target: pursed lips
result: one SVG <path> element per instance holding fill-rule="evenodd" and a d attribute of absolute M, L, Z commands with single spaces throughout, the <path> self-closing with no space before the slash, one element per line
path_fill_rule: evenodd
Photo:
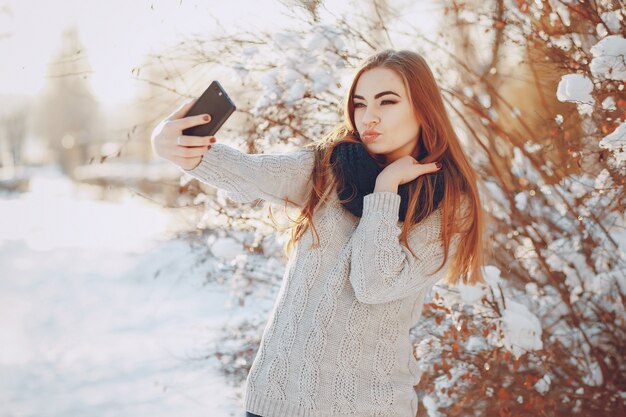
<path fill-rule="evenodd" d="M 379 135 L 380 137 L 380 133 L 373 132 L 371 133 L 364 133 L 363 137 L 363 141 L 367 143 L 370 143 L 376 140 Z"/>

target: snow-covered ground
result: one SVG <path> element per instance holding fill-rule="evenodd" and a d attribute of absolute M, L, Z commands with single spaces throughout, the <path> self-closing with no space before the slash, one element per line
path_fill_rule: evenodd
<path fill-rule="evenodd" d="M 54 170 L 40 170 L 33 176 L 30 193 L 0 197 L 0 408 L 2 416 L 186 416 L 244 416 L 240 396 L 242 387 L 232 387 L 219 375 L 215 361 L 200 358 L 219 335 L 221 327 L 251 312 L 230 307 L 229 295 L 217 284 L 207 284 L 202 265 L 194 265 L 196 258 L 187 242 L 172 237 L 176 231 L 189 226 L 189 218 L 172 213 L 131 194 L 115 202 L 100 201 L 94 188 L 72 184 Z"/>

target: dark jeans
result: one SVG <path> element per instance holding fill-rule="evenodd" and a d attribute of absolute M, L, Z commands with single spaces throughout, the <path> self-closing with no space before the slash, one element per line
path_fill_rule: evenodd
<path fill-rule="evenodd" d="M 246 417 L 261 417 L 261 416 L 251 413 L 246 411 Z"/>

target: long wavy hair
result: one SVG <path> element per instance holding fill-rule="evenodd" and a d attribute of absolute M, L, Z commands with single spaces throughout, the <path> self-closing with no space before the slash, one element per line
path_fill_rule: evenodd
<path fill-rule="evenodd" d="M 329 196 L 344 179 L 336 177 L 331 161 L 332 150 L 342 142 L 361 142 L 354 119 L 354 105 L 352 97 L 358 80 L 363 73 L 371 69 L 381 67 L 393 70 L 402 77 L 417 119 L 421 127 L 417 145 L 412 156 L 423 164 L 438 161 L 443 164 L 444 186 L 444 196 L 437 208 L 433 206 L 436 179 L 434 175 L 423 175 L 409 183 L 409 200 L 405 220 L 401 228 L 400 241 L 415 255 L 408 242 L 408 235 L 412 227 L 425 219 L 436 209 L 442 208 L 442 238 L 445 256 L 443 262 L 433 274 L 441 270 L 448 258 L 451 239 L 455 233 L 460 233 L 456 254 L 444 278 L 445 282 L 454 287 L 460 279 L 464 284 L 485 283 L 481 268 L 483 261 L 483 213 L 477 185 L 478 179 L 462 149 L 448 117 L 440 91 L 431 70 L 422 56 L 412 51 L 386 49 L 367 58 L 357 70 L 343 101 L 343 121 L 321 139 L 304 147 L 314 149 L 315 161 L 311 179 L 313 188 L 297 219 L 292 219 L 291 236 L 284 249 L 287 256 L 310 225 L 318 239 L 311 247 L 319 247 L 319 236 L 313 222 L 314 213 L 318 207 L 328 201 Z M 429 205 L 417 204 L 423 192 Z M 382 155 L 373 155 L 374 159 L 384 166 Z M 420 148 L 423 158 L 418 159 Z"/>

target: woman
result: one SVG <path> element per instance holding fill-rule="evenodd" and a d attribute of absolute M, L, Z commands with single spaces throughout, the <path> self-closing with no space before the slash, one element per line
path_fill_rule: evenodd
<path fill-rule="evenodd" d="M 213 137 L 181 137 L 182 129 L 208 122 L 210 115 L 181 118 L 194 103 L 187 103 L 158 125 L 151 138 L 155 152 L 199 180 L 228 191 L 230 198 L 241 203 L 261 199 L 280 204 L 289 204 L 300 209 L 287 248 L 289 257 L 279 295 L 265 327 L 258 352 L 247 378 L 244 404 L 248 415 L 270 417 L 317 416 L 416 416 L 418 400 L 414 388 L 420 376 L 408 333 L 420 316 L 425 295 L 443 277 L 448 284 L 484 282 L 481 270 L 483 221 L 476 179 L 449 121 L 436 81 L 424 59 L 415 52 L 386 50 L 369 57 L 356 72 L 344 102 L 345 121 L 323 139 L 290 153 L 249 155 L 219 142 Z"/>

